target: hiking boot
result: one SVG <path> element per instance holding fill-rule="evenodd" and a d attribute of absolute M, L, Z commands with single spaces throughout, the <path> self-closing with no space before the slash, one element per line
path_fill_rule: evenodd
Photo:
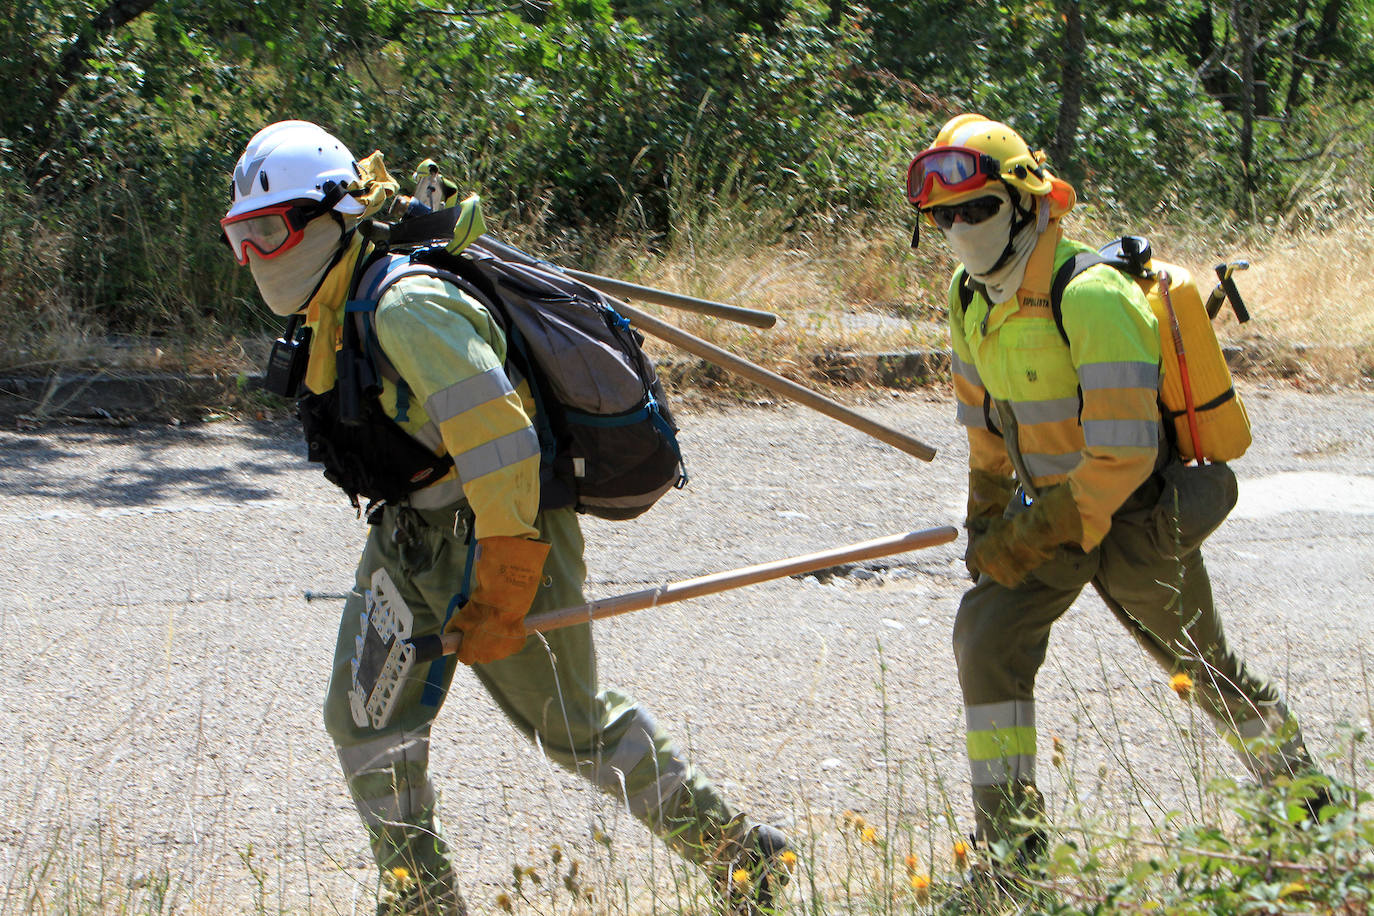
<path fill-rule="evenodd" d="M 774 916 L 780 903 L 778 895 L 789 879 L 795 856 L 784 834 L 772 826 L 759 824 L 751 828 L 740 843 L 734 845 L 734 854 L 717 862 L 724 912 L 732 916 Z"/>
<path fill-rule="evenodd" d="M 450 872 L 443 876 L 417 880 L 408 874 L 397 876 L 395 872 L 384 874 L 376 911 L 377 916 L 467 916 L 465 902 L 456 888 L 453 874 Z"/>

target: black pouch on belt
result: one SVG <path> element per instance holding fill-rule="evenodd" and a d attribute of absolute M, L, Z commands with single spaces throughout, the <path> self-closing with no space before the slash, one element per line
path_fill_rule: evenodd
<path fill-rule="evenodd" d="M 1227 464 L 1219 462 L 1203 465 L 1186 465 L 1176 460 L 1164 466 L 1158 473 L 1163 482 L 1160 498 L 1156 506 L 1155 519 L 1160 549 L 1180 556 L 1196 550 L 1222 523 L 1238 501 L 1238 484 L 1236 476 Z"/>

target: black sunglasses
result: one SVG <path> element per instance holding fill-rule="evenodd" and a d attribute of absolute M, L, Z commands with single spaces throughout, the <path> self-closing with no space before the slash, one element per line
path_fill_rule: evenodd
<path fill-rule="evenodd" d="M 997 214 L 1003 205 L 1003 199 L 994 195 L 988 195 L 965 202 L 948 206 L 935 206 L 923 210 L 941 230 L 948 230 L 958 218 L 969 225 L 981 223 Z"/>

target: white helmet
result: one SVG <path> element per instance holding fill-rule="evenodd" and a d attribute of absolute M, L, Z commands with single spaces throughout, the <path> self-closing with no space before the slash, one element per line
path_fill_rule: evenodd
<path fill-rule="evenodd" d="M 232 203 L 225 219 L 273 205 L 295 200 L 323 201 L 326 196 L 326 183 L 335 182 L 340 190 L 356 185 L 360 175 L 355 158 L 342 142 L 319 126 L 306 121 L 288 120 L 270 124 L 252 137 L 234 169 L 232 180 Z M 351 196 L 343 195 L 332 208 L 343 214 L 356 215 L 363 212 L 363 205 Z"/>

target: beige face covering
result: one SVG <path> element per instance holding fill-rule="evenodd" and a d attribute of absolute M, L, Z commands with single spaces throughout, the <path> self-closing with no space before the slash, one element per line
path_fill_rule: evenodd
<path fill-rule="evenodd" d="M 1012 240 L 1012 253 L 1004 264 L 995 271 L 988 271 L 1006 249 L 1013 219 L 1012 209 L 1005 189 L 997 188 L 991 193 L 1005 201 L 998 213 L 984 222 L 972 225 L 957 222 L 944 232 L 946 240 L 973 279 L 984 285 L 991 303 L 998 304 L 1016 296 L 1030 257 L 1043 227 L 1040 219 L 1029 222 Z M 1040 205 L 1040 201 L 1034 200 L 1032 205 Z"/>
<path fill-rule="evenodd" d="M 326 214 L 307 223 L 302 241 L 276 258 L 264 259 L 250 248 L 248 254 L 250 269 L 264 300 L 275 315 L 286 317 L 302 309 L 318 286 L 339 249 L 343 231 L 338 222 L 332 215 Z"/>

